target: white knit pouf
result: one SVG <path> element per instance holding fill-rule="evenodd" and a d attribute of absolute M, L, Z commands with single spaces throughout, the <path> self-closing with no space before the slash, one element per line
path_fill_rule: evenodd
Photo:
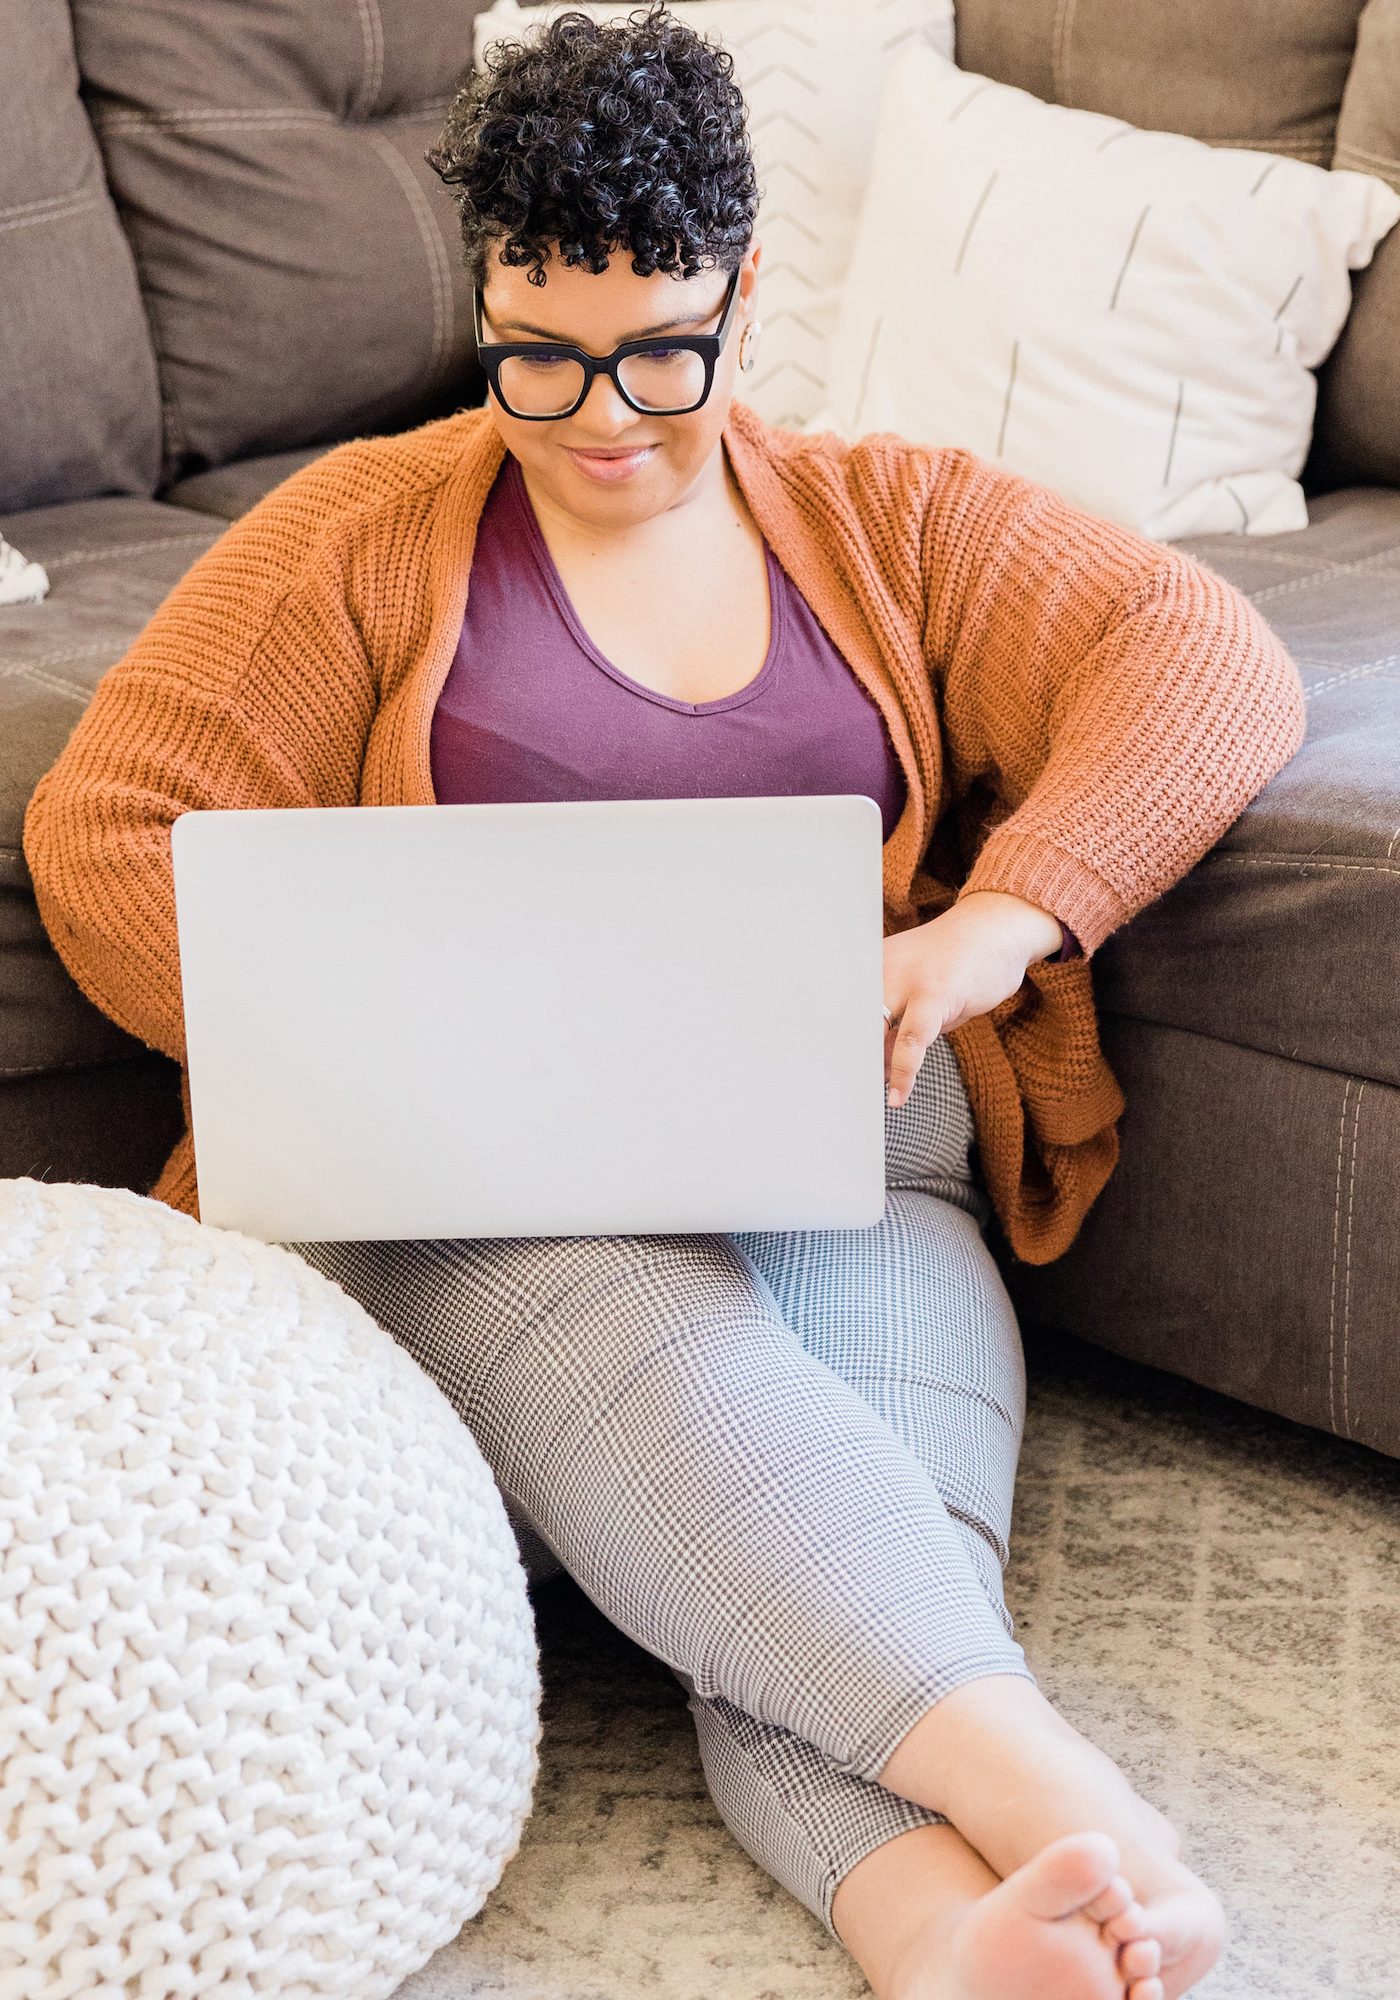
<path fill-rule="evenodd" d="M 501 1497 L 471 1436 L 437 1386 L 356 1301 L 288 1249 L 193 1220 L 136 1193 L 22 1178 L 0 1181 L 0 2000 L 385 1997 L 479 1910 L 517 1848 L 539 1768 L 539 1656 L 524 1573 Z"/>

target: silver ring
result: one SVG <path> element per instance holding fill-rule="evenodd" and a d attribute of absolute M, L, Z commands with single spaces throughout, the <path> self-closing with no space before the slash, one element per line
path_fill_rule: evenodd
<path fill-rule="evenodd" d="M 888 1006 L 882 1004 L 882 1010 L 884 1018 L 887 1023 L 891 1022 L 893 1018 L 891 1011 Z"/>

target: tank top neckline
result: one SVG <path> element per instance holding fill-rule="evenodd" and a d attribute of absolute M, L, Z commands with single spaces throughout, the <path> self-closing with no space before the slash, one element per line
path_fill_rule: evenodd
<path fill-rule="evenodd" d="M 770 609 L 770 636 L 765 658 L 755 678 L 728 696 L 696 704 L 672 698 L 633 679 L 602 654 L 583 627 L 539 525 L 518 459 L 507 451 L 502 468 L 507 490 L 522 523 L 526 540 L 552 600 L 578 646 L 599 669 L 630 692 L 667 709 L 699 715 L 721 712 L 743 705 L 760 694 L 776 674 L 784 628 L 784 598 L 777 559 L 765 537 L 764 546 Z"/>

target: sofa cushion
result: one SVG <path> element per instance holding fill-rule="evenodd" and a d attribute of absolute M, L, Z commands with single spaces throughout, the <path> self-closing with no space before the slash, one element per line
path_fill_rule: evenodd
<path fill-rule="evenodd" d="M 328 446 L 317 446 L 241 460 L 187 477 L 162 490 L 160 500 L 229 521 L 235 520 L 286 478 L 324 453 Z"/>
<path fill-rule="evenodd" d="M 1364 0 L 1275 0 L 1267 7 L 1233 8 L 1212 0 L 1083 0 L 1067 7 L 1064 0 L 956 0 L 958 65 L 1018 86 L 1050 102 L 1114 115 L 1139 126 L 1182 133 L 1217 145 L 1264 148 L 1324 166 L 1331 165 L 1335 129 Z"/>
<path fill-rule="evenodd" d="M 1213 0 L 1064 0 L 956 0 L 958 65 L 1030 91 L 1049 102 L 1113 115 L 1138 126 L 1182 133 L 1218 146 L 1263 149 L 1330 167 L 1365 0 L 1275 0 L 1271 6 L 1230 7 Z M 1375 396 L 1377 380 L 1386 382 L 1390 396 L 1400 398 L 1400 352 L 1373 351 L 1370 334 L 1352 348 L 1349 366 L 1336 368 L 1336 393 L 1327 393 L 1334 363 L 1324 365 L 1311 449 L 1299 479 L 1306 493 L 1378 475 L 1376 469 L 1333 449 L 1372 424 L 1371 409 L 1356 395 Z M 1379 288 L 1374 272 L 1356 285 L 1357 300 Z M 1381 165 L 1350 158 L 1335 162 L 1384 175 Z M 1393 63 L 1388 87 L 1392 101 L 1400 97 Z M 1368 17 L 1397 0 L 1371 0 Z M 1391 258 L 1400 260 L 1400 244 L 1391 244 Z"/>
<path fill-rule="evenodd" d="M 1306 742 L 1192 872 L 1105 944 L 1096 958 L 1095 992 L 1101 1012 L 1132 1017 L 1393 1086 L 1400 1086 L 1400 998 L 1397 994 L 1394 942 L 1400 931 L 1400 575 L 1400 491 L 1351 487 L 1314 500 L 1308 529 L 1259 539 L 1225 535 L 1187 539 L 1178 545 L 1241 588 L 1291 647 L 1307 691 L 1309 719 Z"/>
<path fill-rule="evenodd" d="M 1355 280 L 1353 307 L 1344 332 L 1319 381 L 1319 468 L 1329 485 L 1367 479 L 1400 485 L 1400 231 L 1380 247 L 1372 265 Z M 1334 165 L 1379 175 L 1400 192 L 1400 0 L 1370 0 L 1361 20 L 1355 57 L 1342 103 Z"/>
<path fill-rule="evenodd" d="M 25 509 L 107 492 L 150 495 L 160 473 L 160 416 L 155 360 L 130 253 L 104 180 L 101 157 L 80 98 L 68 8 L 48 0 L 19 0 L 6 14 L 0 70 L 0 447 L 0 508 Z"/>
<path fill-rule="evenodd" d="M 1045 1266 L 1011 1260 L 997 1229 L 988 1238 L 1021 1319 L 1073 1334 L 1226 1394 L 1400 1457 L 1400 1376 L 1394 1331 L 1400 1256 L 1394 1193 L 1400 1156 L 1400 1091 L 1334 1071 L 1148 1023 L 1109 1017 L 1103 1023 L 1103 1051 L 1126 1096 L 1119 1161 L 1066 1255 Z M 1339 1981 L 1311 1990 L 1360 1995 L 1362 1988 Z M 1247 1982 L 1234 1993 L 1266 1991 Z"/>
<path fill-rule="evenodd" d="M 328 7 L 311 0 L 260 0 L 259 6 L 174 7 L 151 0 L 74 0 L 73 17 L 84 88 L 116 201 L 133 248 L 160 363 L 164 410 L 163 483 L 226 461 L 418 423 L 475 399 L 478 380 L 455 204 L 422 156 L 440 133 L 453 88 L 471 62 L 471 0 Z"/>
<path fill-rule="evenodd" d="M 46 599 L 0 612 L 0 1079 L 137 1053 L 142 1047 L 88 1000 L 64 968 L 40 923 L 21 846 L 24 813 L 38 780 L 56 759 L 103 674 L 124 652 L 193 560 L 216 541 L 225 524 L 184 509 L 132 497 L 109 497 L 0 517 L 0 531 L 43 565 L 51 578 Z"/>

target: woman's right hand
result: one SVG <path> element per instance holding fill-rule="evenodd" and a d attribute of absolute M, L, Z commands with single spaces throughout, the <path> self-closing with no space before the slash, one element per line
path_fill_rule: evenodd
<path fill-rule="evenodd" d="M 884 940 L 884 997 L 893 1017 L 885 1032 L 885 1071 L 887 1103 L 891 1109 L 906 1100 L 931 1041 L 990 1011 L 1021 988 L 1028 964 L 1059 949 L 1062 933 L 1058 920 L 1035 904 L 1007 892 L 976 891 L 962 897 L 930 922 L 893 934 Z"/>

